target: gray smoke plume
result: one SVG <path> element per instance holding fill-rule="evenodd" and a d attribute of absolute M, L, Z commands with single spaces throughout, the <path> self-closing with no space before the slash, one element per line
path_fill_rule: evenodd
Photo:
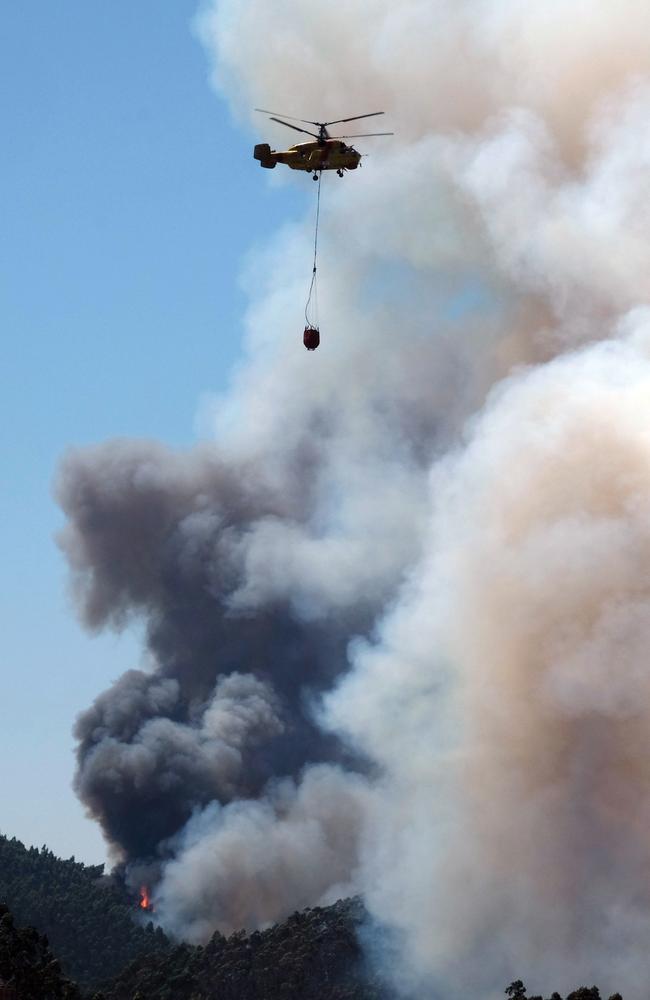
<path fill-rule="evenodd" d="M 177 834 L 198 806 L 258 795 L 271 776 L 297 775 L 306 763 L 342 758 L 337 740 L 312 722 L 310 699 L 329 687 L 344 665 L 347 637 L 367 628 L 373 606 L 380 606 L 391 583 L 376 573 L 371 586 L 361 587 L 334 622 L 329 607 L 318 608 L 307 587 L 292 602 L 285 573 L 273 569 L 273 558 L 296 562 L 301 537 L 306 548 L 305 571 L 314 572 L 311 562 L 318 559 L 318 539 L 309 538 L 313 501 L 306 478 L 308 464 L 297 466 L 293 493 L 278 494 L 250 467 L 226 466 L 202 451 L 180 457 L 149 443 L 117 442 L 68 456 L 60 472 L 57 496 L 70 521 L 61 541 L 74 570 L 74 582 L 84 619 L 90 627 L 123 623 L 132 614 L 145 619 L 153 672 L 129 671 L 80 716 L 76 726 L 79 761 L 76 788 L 93 815 L 99 819 L 117 858 L 142 861 L 156 857 L 159 843 Z M 341 544 L 338 559 L 350 560 Z M 329 573 L 337 554 L 331 552 Z"/>
<path fill-rule="evenodd" d="M 167 846 L 174 859 L 166 865 L 163 879 L 156 895 L 157 914 L 168 929 L 194 942 L 206 941 L 217 926 L 223 929 L 244 928 L 250 931 L 276 921 L 278 913 L 287 914 L 318 902 L 325 905 L 355 892 L 358 846 L 374 793 L 365 778 L 324 763 L 307 768 L 300 783 L 288 778 L 270 782 L 265 795 L 257 800 L 236 800 L 223 807 L 215 802 L 195 814 L 177 839 Z"/>
<path fill-rule="evenodd" d="M 94 814 L 104 822 L 107 833 L 130 852 L 150 852 L 164 834 L 176 832 L 198 804 L 255 792 L 254 749 L 280 736 L 284 728 L 276 710 L 275 697 L 267 685 L 250 675 L 233 673 L 219 679 L 209 700 L 182 705 L 179 681 L 129 670 L 81 716 L 74 731 L 79 740 L 80 767 L 75 788 Z"/>
<path fill-rule="evenodd" d="M 254 927 L 346 891 L 361 891 L 374 917 L 393 931 L 402 957 L 398 984 L 412 992 L 493 993 L 520 975 L 536 990 L 569 989 L 581 979 L 637 995 L 648 978 L 648 722 L 650 422 L 650 138 L 650 7 L 640 0 L 551 0 L 543 5 L 507 0 L 367 0 L 351 5 L 224 0 L 205 4 L 196 24 L 213 63 L 215 82 L 242 120 L 260 103 L 306 118 L 331 119 L 383 108 L 397 139 L 358 141 L 369 157 L 354 176 L 324 179 L 321 251 L 321 349 L 312 357 L 299 346 L 313 220 L 287 227 L 250 261 L 246 359 L 212 409 L 214 443 L 181 455 L 149 442 L 115 442 L 67 456 L 57 490 L 69 522 L 63 538 L 82 617 L 90 628 L 119 627 L 133 617 L 145 622 L 150 668 L 122 678 L 78 721 L 80 794 L 105 831 L 116 857 L 154 871 L 154 895 L 166 927 L 199 941 L 216 928 Z M 293 140 L 262 118 L 255 125 L 273 143 Z"/>

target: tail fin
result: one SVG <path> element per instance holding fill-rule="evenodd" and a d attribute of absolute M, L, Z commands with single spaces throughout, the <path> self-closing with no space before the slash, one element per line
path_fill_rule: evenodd
<path fill-rule="evenodd" d="M 259 144 L 254 147 L 254 158 L 259 161 L 262 167 L 273 168 L 277 165 L 271 154 L 271 150 L 269 144 Z"/>

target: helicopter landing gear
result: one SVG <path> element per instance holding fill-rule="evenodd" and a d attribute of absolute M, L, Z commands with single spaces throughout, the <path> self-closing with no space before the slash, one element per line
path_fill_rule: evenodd
<path fill-rule="evenodd" d="M 339 169 L 337 169 L 337 174 L 341 179 L 343 176 L 343 170 Z"/>
<path fill-rule="evenodd" d="M 315 171 L 312 178 L 315 181 L 319 180 L 318 179 L 318 175 Z"/>

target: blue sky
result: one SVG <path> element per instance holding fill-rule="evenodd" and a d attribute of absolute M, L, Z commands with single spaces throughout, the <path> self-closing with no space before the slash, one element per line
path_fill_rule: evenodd
<path fill-rule="evenodd" d="M 197 0 L 110 0 L 68 0 L 63 4 L 16 1 L 4 5 L 0 38 L 0 112 L 3 152 L 0 162 L 0 315 L 3 369 L 0 430 L 2 492 L 0 600 L 4 658 L 0 696 L 0 831 L 38 845 L 46 842 L 55 852 L 93 862 L 104 859 L 103 843 L 95 825 L 85 819 L 72 791 L 74 718 L 108 683 L 140 658 L 137 635 L 90 637 L 80 631 L 66 592 L 66 570 L 53 538 L 62 520 L 52 498 L 52 481 L 59 458 L 68 447 L 118 436 L 145 436 L 183 447 L 194 441 L 197 408 L 204 393 L 223 389 L 239 353 L 245 300 L 238 278 L 247 252 L 305 206 L 297 184 L 271 188 L 250 154 L 256 137 L 239 129 L 209 84 L 207 59 L 191 28 Z"/>

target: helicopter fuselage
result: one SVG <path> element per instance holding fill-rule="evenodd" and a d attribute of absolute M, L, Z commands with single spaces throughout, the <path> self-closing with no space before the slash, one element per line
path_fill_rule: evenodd
<path fill-rule="evenodd" d="M 313 172 L 324 170 L 351 170 L 357 168 L 362 156 L 357 150 L 338 139 L 324 139 L 296 144 L 284 151 L 272 151 L 267 143 L 255 146 L 254 156 L 263 168 L 274 168 L 278 162 L 284 164 L 292 169 Z"/>

